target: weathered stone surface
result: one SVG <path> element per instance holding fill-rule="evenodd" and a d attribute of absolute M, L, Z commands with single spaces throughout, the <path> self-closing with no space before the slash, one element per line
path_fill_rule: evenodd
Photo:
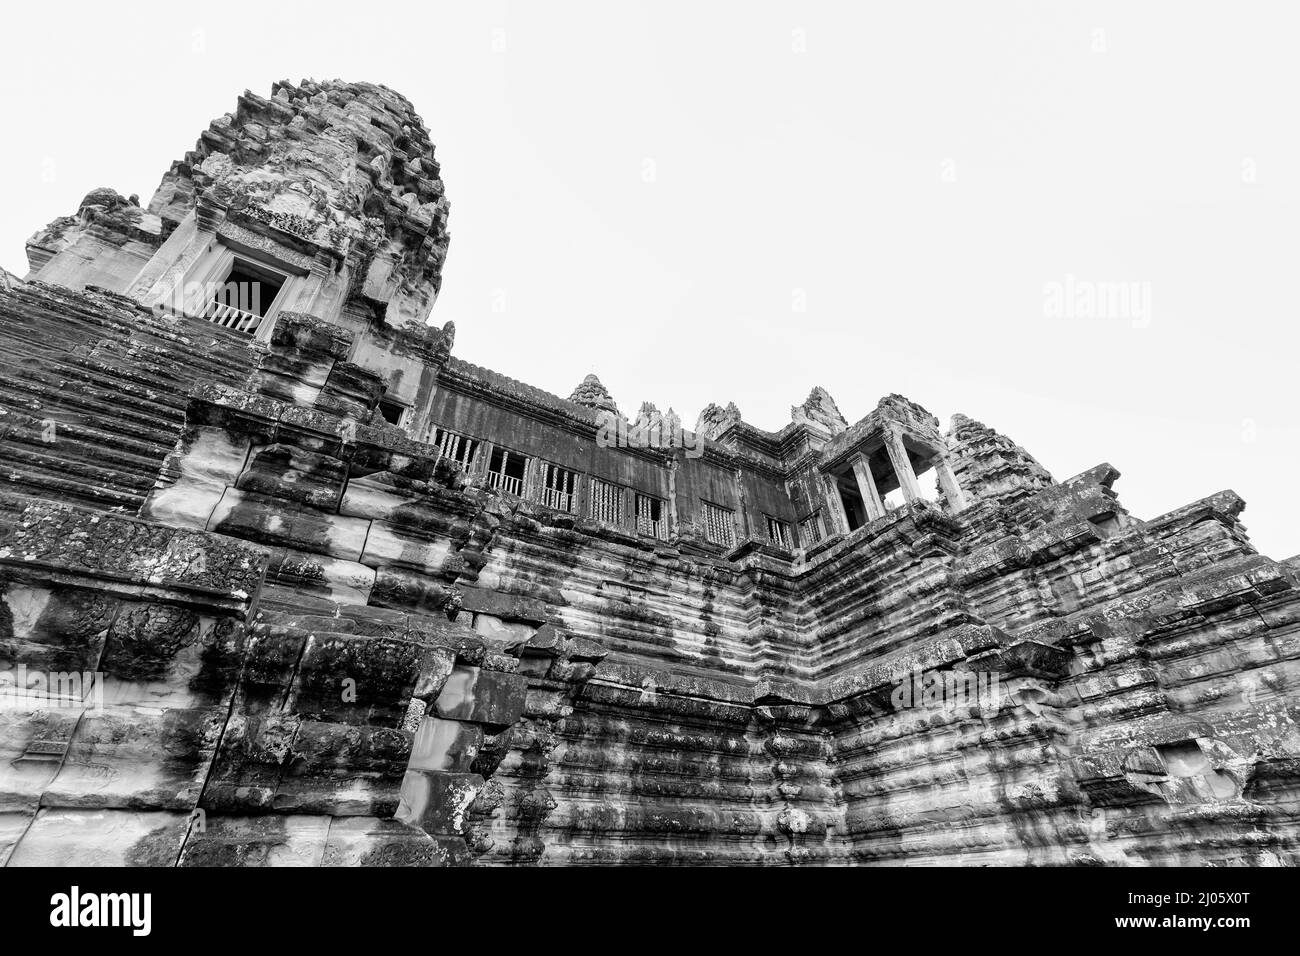
<path fill-rule="evenodd" d="M 109 866 L 174 866 L 190 825 L 190 815 L 183 813 L 50 808 L 40 810 L 11 853 L 7 866 Z"/>
<path fill-rule="evenodd" d="M 451 673 L 434 704 L 434 710 L 442 718 L 471 721 L 491 726 L 508 726 L 517 720 L 523 709 L 527 684 L 521 676 L 470 666 L 459 666 Z"/>
<path fill-rule="evenodd" d="M 617 406 L 607 390 L 594 373 L 586 376 L 569 397 L 569 402 L 606 412 L 618 414 Z"/>
<path fill-rule="evenodd" d="M 1059 483 L 1018 444 L 961 415 L 946 433 L 923 406 L 893 394 L 852 424 L 818 386 L 775 434 L 748 425 L 734 403 L 706 407 L 693 435 L 648 402 L 630 423 L 592 375 L 567 400 L 451 356 L 455 328 L 423 325 L 441 282 L 448 208 L 426 131 L 406 100 L 380 86 L 309 82 L 244 96 L 168 174 L 147 209 L 104 189 L 32 239 L 33 277 L 0 286 L 0 478 L 0 832 L 0 862 L 288 866 L 522 864 L 1295 864 L 1300 793 L 1300 557 L 1279 563 L 1255 552 L 1239 519 L 1245 502 L 1225 490 L 1148 521 L 1127 512 L 1107 462 Z M 162 307 L 224 249 L 286 276 L 281 299 L 250 335 L 204 321 L 200 309 Z"/>
<path fill-rule="evenodd" d="M 433 837 L 420 830 L 394 820 L 357 817 L 337 819 L 332 822 L 321 865 L 332 867 L 355 866 L 375 866 L 426 867 L 466 865 L 471 854 L 462 838 Z"/>
<path fill-rule="evenodd" d="M 395 817 L 399 822 L 418 827 L 431 834 L 462 835 L 466 832 L 469 821 L 468 810 L 485 783 L 478 774 L 439 772 L 413 769 L 407 771 L 401 787 L 401 801 Z"/>
<path fill-rule="evenodd" d="M 459 772 L 468 771 L 476 758 L 483 739 L 483 728 L 473 723 L 425 716 L 413 741 L 409 767 L 413 770 Z"/>
<path fill-rule="evenodd" d="M 305 867 L 322 865 L 331 822 L 327 815 L 287 815 L 235 816 L 206 817 L 204 828 L 191 832 L 179 861 L 181 866 L 290 867 Z"/>

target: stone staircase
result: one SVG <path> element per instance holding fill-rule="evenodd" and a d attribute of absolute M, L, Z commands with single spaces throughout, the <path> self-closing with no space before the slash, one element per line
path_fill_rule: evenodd
<path fill-rule="evenodd" d="M 188 391 L 196 384 L 215 382 L 234 386 L 242 383 L 256 366 L 258 355 L 249 338 L 199 320 L 157 316 L 125 297 L 96 291 L 78 292 L 37 282 L 0 291 L 0 486 L 8 503 L 0 509 L 0 529 L 6 526 L 23 503 L 34 498 L 71 502 L 98 509 L 137 514 L 163 462 L 182 431 Z"/>

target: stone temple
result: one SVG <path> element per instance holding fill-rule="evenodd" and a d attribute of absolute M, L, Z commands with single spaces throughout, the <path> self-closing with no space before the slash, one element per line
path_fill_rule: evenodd
<path fill-rule="evenodd" d="M 1149 521 L 1127 513 L 1110 463 L 1059 482 L 1013 441 L 962 415 L 947 428 L 912 400 L 891 394 L 853 424 L 818 386 L 777 433 L 748 425 L 735 405 L 708 407 L 692 432 L 648 403 L 627 417 L 593 374 L 564 399 L 456 358 L 453 325 L 429 325 L 447 251 L 449 207 L 428 132 L 408 101 L 380 85 L 308 81 L 243 95 L 167 173 L 147 206 L 104 188 L 30 238 L 28 277 L 5 276 L 0 294 L 0 589 L 0 860 L 6 863 L 275 866 L 526 864 L 1293 864 L 1299 862 L 1300 563 L 1258 555 L 1239 522 L 1243 500 L 1224 490 Z"/>

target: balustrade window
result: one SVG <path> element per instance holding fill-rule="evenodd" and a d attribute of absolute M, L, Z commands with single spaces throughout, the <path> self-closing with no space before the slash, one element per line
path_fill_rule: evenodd
<path fill-rule="evenodd" d="M 590 478 L 589 515 L 597 521 L 620 527 L 623 521 L 623 487 L 597 478 Z"/>
<path fill-rule="evenodd" d="M 770 516 L 765 516 L 768 537 L 771 542 L 782 548 L 789 550 L 793 545 L 791 529 L 790 525 L 786 522 Z"/>
<path fill-rule="evenodd" d="M 478 451 L 479 441 L 442 428 L 435 428 L 434 435 L 434 443 L 439 449 L 440 457 L 452 459 L 465 467 L 469 467 L 473 462 Z"/>
<path fill-rule="evenodd" d="M 702 502 L 706 538 L 710 542 L 732 548 L 735 542 L 735 528 L 733 511 L 706 502 Z"/>
<path fill-rule="evenodd" d="M 804 518 L 799 525 L 800 540 L 803 547 L 810 547 L 820 541 L 825 535 L 822 514 L 820 510 Z"/>
<path fill-rule="evenodd" d="M 278 302 L 292 279 L 288 274 L 235 253 L 218 244 L 201 260 L 174 293 L 175 301 L 162 304 L 168 308 L 201 318 L 226 328 L 265 339 L 269 333 Z"/>
<path fill-rule="evenodd" d="M 661 540 L 667 540 L 667 526 L 664 501 L 656 497 L 637 493 L 635 497 L 635 502 L 637 529 L 639 533 L 651 536 Z"/>
<path fill-rule="evenodd" d="M 499 447 L 492 449 L 487 477 L 489 486 L 509 494 L 522 497 L 524 493 L 524 483 L 528 459 L 520 454 Z"/>
<path fill-rule="evenodd" d="M 542 504 L 559 511 L 568 512 L 574 511 L 576 501 L 577 473 L 546 462 L 543 469 L 540 499 Z"/>

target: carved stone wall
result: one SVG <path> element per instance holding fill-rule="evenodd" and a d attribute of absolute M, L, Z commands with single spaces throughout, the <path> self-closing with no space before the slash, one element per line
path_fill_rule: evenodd
<path fill-rule="evenodd" d="M 0 303 L 0 860 L 11 864 L 285 865 L 810 864 L 1292 864 L 1298 861 L 1300 558 L 1278 563 L 1255 552 L 1239 519 L 1245 503 L 1228 490 L 1146 521 L 1123 508 L 1109 463 L 1059 483 L 1021 447 L 962 415 L 945 435 L 924 407 L 893 394 L 852 426 L 819 387 L 776 434 L 750 427 L 734 404 L 706 408 L 693 435 L 649 404 L 629 423 L 593 374 L 566 400 L 451 356 L 455 330 L 391 321 L 425 316 L 441 272 L 446 206 L 427 137 L 405 100 L 379 86 L 305 83 L 242 99 L 169 174 L 148 209 L 103 190 L 33 243 L 43 281 L 5 280 Z M 87 277 L 160 276 L 167 243 L 221 207 L 238 228 L 311 265 L 320 311 L 283 309 L 263 342 L 99 288 Z M 844 479 L 870 494 L 871 456 L 891 468 L 942 461 L 960 491 L 881 510 L 852 529 L 836 512 Z M 494 451 L 526 461 L 519 486 L 493 479 Z M 382 401 L 408 406 L 403 429 L 384 420 Z M 657 421 L 681 444 L 640 442 Z M 883 458 L 882 434 L 908 439 Z"/>

